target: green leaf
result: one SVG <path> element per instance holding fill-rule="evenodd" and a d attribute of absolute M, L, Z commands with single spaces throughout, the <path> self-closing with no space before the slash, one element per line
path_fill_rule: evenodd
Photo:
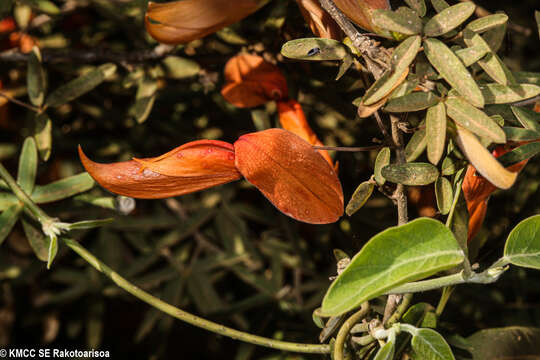
<path fill-rule="evenodd" d="M 460 125 L 474 133 L 480 136 L 489 138 L 491 140 L 496 143 L 506 143 L 506 138 L 504 132 L 491 118 L 482 111 L 476 108 L 463 99 L 456 97 L 450 97 L 445 101 L 447 115 Z"/>
<path fill-rule="evenodd" d="M 356 189 L 348 203 L 345 211 L 348 216 L 352 215 L 361 208 L 367 201 L 370 197 L 373 191 L 375 184 L 370 181 L 365 181 L 360 184 Z"/>
<path fill-rule="evenodd" d="M 459 265 L 464 259 L 463 253 L 453 236 L 450 230 L 437 220 L 426 218 L 420 218 L 399 227 L 392 227 L 374 236 L 351 261 L 349 265 L 337 278 L 331 285 L 323 300 L 321 310 L 324 315 L 335 316 L 346 312 L 355 308 L 365 301 L 380 295 L 389 290 L 406 282 L 419 280 L 446 269 Z"/>
<path fill-rule="evenodd" d="M 390 163 L 391 153 L 390 149 L 389 147 L 385 147 L 381 149 L 377 155 L 374 166 L 374 178 L 378 185 L 381 186 L 385 183 L 386 179 L 382 176 L 381 171 L 382 168 Z"/>
<path fill-rule="evenodd" d="M 426 127 L 427 153 L 428 159 L 432 164 L 437 165 L 445 149 L 446 137 L 446 111 L 444 103 L 440 103 L 428 109 L 426 115 Z"/>
<path fill-rule="evenodd" d="M 415 58 L 420 47 L 420 36 L 411 36 L 405 40 L 398 46 L 395 49 L 392 55 L 392 70 L 386 71 L 381 78 L 374 82 L 372 86 L 366 91 L 362 101 L 364 105 L 372 105 L 385 97 L 393 89 L 397 86 L 402 78 L 404 73 Z"/>
<path fill-rule="evenodd" d="M 480 46 L 474 46 L 470 47 L 467 47 L 463 49 L 456 50 L 455 53 L 462 62 L 467 67 L 475 63 L 484 57 L 488 52 L 487 48 Z"/>
<path fill-rule="evenodd" d="M 404 150 L 405 157 L 407 162 L 412 162 L 416 160 L 425 150 L 427 145 L 426 132 L 426 128 L 425 127 L 416 130 L 411 137 L 408 142 Z M 419 125 L 421 126 L 425 123 L 423 122 Z"/>
<path fill-rule="evenodd" d="M 540 132 L 538 131 L 516 127 L 503 127 L 503 131 L 505 132 L 506 137 L 508 141 L 519 141 L 536 140 L 540 139 Z"/>
<path fill-rule="evenodd" d="M 507 153 L 499 157 L 498 160 L 504 167 L 507 167 L 532 157 L 539 153 L 540 153 L 540 142 L 532 142 L 534 143 L 529 143 L 518 147 Z"/>
<path fill-rule="evenodd" d="M 504 250 L 504 258 L 509 262 L 515 265 L 535 269 L 540 269 L 540 215 L 535 215 L 520 222 L 510 233 L 507 239 Z"/>
<path fill-rule="evenodd" d="M 114 220 L 114 218 L 106 218 L 108 219 L 88 220 L 82 221 L 69 224 L 67 227 L 70 231 L 71 230 L 90 229 L 103 226 L 112 223 Z"/>
<path fill-rule="evenodd" d="M 89 174 L 85 172 L 56 181 L 43 186 L 36 186 L 32 194 L 31 199 L 36 203 L 46 203 L 61 200 L 91 189 L 96 184 Z"/>
<path fill-rule="evenodd" d="M 404 164 L 392 164 L 388 165 L 382 169 L 382 174 L 388 181 L 411 186 L 417 186 L 426 185 L 435 182 L 439 175 L 439 172 L 437 168 L 431 164 L 427 163 L 417 163 L 412 162 Z"/>
<path fill-rule="evenodd" d="M 379 349 L 373 360 L 393 360 L 394 358 L 395 349 L 395 345 L 394 341 L 388 341 L 384 346 Z"/>
<path fill-rule="evenodd" d="M 441 166 L 441 174 L 444 176 L 449 176 L 454 174 L 460 169 L 465 167 L 467 163 L 463 160 L 457 159 L 449 155 L 443 159 Z"/>
<path fill-rule="evenodd" d="M 157 80 L 146 76 L 139 81 L 139 82 L 134 104 L 130 110 L 131 115 L 133 116 L 138 123 L 143 123 L 148 117 L 151 111 L 156 97 L 157 85 Z"/>
<path fill-rule="evenodd" d="M 60 10 L 52 1 L 44 0 L 24 0 L 24 2 L 39 12 L 41 12 L 45 13 L 49 15 L 56 15 L 60 14 Z"/>
<path fill-rule="evenodd" d="M 77 98 L 90 91 L 112 76 L 116 71 L 116 65 L 111 63 L 107 63 L 63 85 L 55 90 L 47 97 L 45 105 L 52 107 L 57 107 Z"/>
<path fill-rule="evenodd" d="M 46 113 L 36 114 L 35 121 L 34 134 L 33 134 L 36 144 L 40 158 L 44 161 L 46 161 L 50 158 L 52 143 L 52 124 L 51 120 Z"/>
<path fill-rule="evenodd" d="M 41 54 L 38 47 L 34 46 L 31 51 L 28 58 L 27 69 L 27 81 L 28 95 L 30 99 L 32 104 L 39 107 L 43 104 L 44 99 L 46 90 L 46 75 L 44 70 L 41 64 Z"/>
<path fill-rule="evenodd" d="M 30 21 L 32 14 L 32 10 L 30 7 L 25 4 L 17 3 L 14 8 L 13 12 L 13 16 L 17 25 L 21 28 L 24 29 L 27 27 Z"/>
<path fill-rule="evenodd" d="M 467 338 L 467 340 L 470 345 L 469 350 L 473 356 L 473 360 L 495 359 L 522 360 L 531 359 L 529 360 L 537 359 L 539 354 L 538 349 L 540 349 L 540 328 L 513 326 L 512 327 L 485 329 L 477 332 Z"/>
<path fill-rule="evenodd" d="M 498 83 L 504 85 L 513 84 L 517 83 L 512 74 L 502 61 L 492 50 L 487 42 L 479 35 L 467 29 L 465 29 L 463 33 L 464 41 L 467 46 L 471 47 L 475 46 L 482 47 L 489 53 L 476 63 L 490 76 L 490 77 Z"/>
<path fill-rule="evenodd" d="M 476 7 L 473 2 L 463 2 L 446 8 L 430 19 L 424 26 L 424 33 L 426 36 L 433 37 L 439 36 L 445 34 L 461 25 L 463 22 L 473 14 Z"/>
<path fill-rule="evenodd" d="M 281 53 L 284 57 L 301 60 L 317 61 L 328 60 L 343 60 L 349 53 L 349 51 L 345 45 L 341 42 L 336 40 L 323 38 L 299 38 L 301 39 L 290 40 L 283 45 L 281 49 Z"/>
<path fill-rule="evenodd" d="M 31 194 L 34 188 L 35 181 L 37 170 L 38 157 L 36 144 L 34 139 L 31 137 L 27 137 L 24 143 L 19 160 L 19 166 L 18 171 L 17 182 L 25 193 L 29 195 Z"/>
<path fill-rule="evenodd" d="M 482 17 L 475 20 L 469 23 L 466 27 L 470 30 L 474 32 L 479 34 L 487 31 L 501 25 L 506 24 L 508 20 L 508 16 L 505 14 L 499 13 L 501 14 L 494 14 Z"/>
<path fill-rule="evenodd" d="M 445 80 L 472 104 L 477 107 L 484 107 L 484 99 L 481 92 L 473 78 L 459 58 L 442 42 L 433 38 L 424 39 L 424 51 L 429 61 Z"/>
<path fill-rule="evenodd" d="M 400 7 L 395 11 L 379 9 L 374 11 L 372 14 L 372 21 L 376 26 L 389 31 L 405 35 L 413 35 L 420 34 L 422 30 L 422 22 L 418 15 L 412 9 L 405 7 Z"/>
<path fill-rule="evenodd" d="M 57 254 L 58 250 L 58 240 L 56 236 L 52 236 L 48 239 L 50 240 L 47 255 L 47 269 L 50 269 L 51 266 L 53 261 Z"/>
<path fill-rule="evenodd" d="M 42 261 L 47 262 L 48 258 L 48 251 L 50 243 L 50 239 L 44 235 L 42 231 L 30 223 L 23 219 L 22 221 L 23 229 L 31 247 L 38 259 Z"/>
<path fill-rule="evenodd" d="M 392 92 L 389 97 L 389 99 L 393 99 L 401 97 L 409 94 L 414 91 L 414 89 L 418 86 L 419 82 L 419 81 L 418 77 L 414 74 L 409 74 L 408 78 L 404 81 L 394 90 Z"/>
<path fill-rule="evenodd" d="M 176 56 L 167 56 L 162 62 L 163 67 L 165 76 L 172 79 L 184 79 L 193 77 L 200 73 L 200 67 L 198 63 L 192 60 Z"/>
<path fill-rule="evenodd" d="M 468 237 L 468 231 L 469 215 L 468 211 L 467 204 L 462 191 L 461 191 L 454 210 L 452 220 L 450 227 L 458 243 L 464 251 L 468 251 L 467 247 Z M 463 181 L 459 181 L 455 189 L 455 193 L 458 191 L 457 186 L 461 187 Z"/>
<path fill-rule="evenodd" d="M 455 359 L 449 346 L 442 336 L 434 330 L 426 328 L 420 328 L 413 336 L 411 343 L 412 348 L 415 354 L 419 359 L 440 360 L 451 360 Z"/>
<path fill-rule="evenodd" d="M 486 31 L 482 36 L 485 41 L 489 46 L 492 52 L 495 53 L 499 51 L 506 36 L 507 23 L 502 24 L 491 29 Z"/>
<path fill-rule="evenodd" d="M 414 92 L 400 97 L 394 98 L 387 102 L 386 106 L 384 108 L 385 111 L 390 112 L 411 112 L 423 110 L 429 107 L 436 105 L 441 99 L 432 92 L 419 92 Z"/>
<path fill-rule="evenodd" d="M 510 85 L 508 86 L 493 83 L 491 84 L 484 84 L 479 86 L 487 104 L 501 104 L 521 101 L 536 96 L 540 93 L 540 86 L 529 84 Z"/>
<path fill-rule="evenodd" d="M 416 327 L 421 325 L 426 314 L 434 310 L 433 306 L 428 303 L 422 302 L 410 306 L 402 318 L 402 322 L 410 324 Z"/>
<path fill-rule="evenodd" d="M 512 111 L 516 118 L 523 127 L 531 130 L 540 131 L 540 114 L 532 110 L 525 108 L 517 106 L 511 106 Z"/>
<path fill-rule="evenodd" d="M 448 214 L 452 205 L 453 199 L 453 193 L 452 186 L 449 180 L 444 177 L 439 177 L 435 183 L 435 190 L 437 205 L 439 210 L 442 215 Z"/>
<path fill-rule="evenodd" d="M 5 210 L 0 214 L 0 246 L 10 233 L 13 227 L 16 223 L 24 207 L 24 205 L 18 202 L 18 203 L 12 205 Z"/>
<path fill-rule="evenodd" d="M 3 211 L 14 205 L 19 202 L 19 201 L 13 194 L 4 192 L 0 192 L 0 211 Z M 0 180 L 0 185 L 4 184 Z"/>
<path fill-rule="evenodd" d="M 517 82 L 522 84 L 524 83 L 540 85 L 540 72 L 526 72 L 522 71 L 520 72 L 514 72 L 513 74 Z"/>
<path fill-rule="evenodd" d="M 423 17 L 426 15 L 427 9 L 426 5 L 424 0 L 405 0 L 405 3 L 415 11 L 419 17 Z"/>
<path fill-rule="evenodd" d="M 435 10 L 439 13 L 450 6 L 445 0 L 431 0 L 431 2 Z"/>

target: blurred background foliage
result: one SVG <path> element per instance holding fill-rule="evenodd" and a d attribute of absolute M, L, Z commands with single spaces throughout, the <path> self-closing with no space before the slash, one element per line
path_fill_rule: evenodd
<path fill-rule="evenodd" d="M 273 103 L 252 110 L 233 108 L 220 96 L 225 62 L 240 51 L 254 52 L 277 64 L 287 77 L 292 98 L 298 99 L 316 133 L 326 145 L 365 146 L 380 135 L 372 119 L 358 119 L 350 102 L 364 91 L 359 74 L 353 71 L 335 83 L 336 63 L 301 63 L 283 59 L 278 53 L 284 41 L 311 35 L 294 1 L 274 0 L 245 20 L 206 38 L 176 48 L 161 47 L 146 34 L 143 23 L 146 0 L 88 0 L 22 1 L 15 2 L 15 29 L 0 28 L 0 90 L 26 103 L 26 57 L 20 53 L 36 42 L 42 51 L 50 92 L 94 66 L 112 62 L 119 66 L 115 74 L 90 92 L 66 104 L 48 110 L 52 148 L 49 160 L 39 164 L 37 184 L 45 184 L 82 172 L 76 151 L 77 143 L 96 161 L 110 162 L 158 155 L 193 139 L 217 139 L 232 142 L 241 134 L 275 126 L 278 118 Z M 312 322 L 311 313 L 319 304 L 337 268 L 331 251 L 338 247 L 353 256 L 372 235 L 396 223 L 396 211 L 390 200 L 378 193 L 357 213 L 332 225 L 316 226 L 295 222 L 280 213 L 244 180 L 186 196 L 164 200 L 137 200 L 134 210 L 126 199 L 118 198 L 97 187 L 84 194 L 42 206 L 49 215 L 68 221 L 112 217 L 116 220 L 106 227 L 77 233 L 75 237 L 103 261 L 142 288 L 172 304 L 215 321 L 253 333 L 290 341 L 317 342 L 319 329 Z M 74 349 L 97 348 L 110 351 L 114 359 L 122 356 L 134 358 L 243 359 L 311 358 L 303 355 L 288 355 L 230 340 L 176 321 L 123 292 L 62 245 L 51 270 L 34 257 L 21 224 L 17 224 L 0 249 L 0 347 L 50 347 Z M 458 286 L 440 321 L 443 332 L 467 336 L 480 329 L 513 325 L 540 326 L 540 279 L 538 272 L 513 267 L 498 283 L 487 286 Z M 512 190 L 494 193 L 480 237 L 487 241 L 478 258 L 482 267 L 500 256 L 506 235 L 519 221 L 540 211 L 538 160 L 528 163 Z M 481 0 L 476 3 L 493 12 L 504 10 L 516 26 L 509 30 L 501 55 L 512 70 L 540 71 L 540 59 L 533 13 L 537 0 L 514 2 Z M 23 139 L 43 130 L 33 112 L 0 97 L 0 160 L 14 174 Z M 360 182 L 369 179 L 376 153 L 335 153 L 346 200 Z M 414 301 L 438 302 L 439 292 L 416 295 Z M 0 13 L 2 25 L 12 12 Z M 418 212 L 411 203 L 412 217 Z"/>

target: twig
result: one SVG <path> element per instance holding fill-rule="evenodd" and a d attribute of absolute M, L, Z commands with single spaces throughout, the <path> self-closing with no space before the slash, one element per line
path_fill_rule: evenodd
<path fill-rule="evenodd" d="M 34 106 L 18 100 L 14 98 L 0 90 L 0 96 L 5 98 L 9 101 L 14 103 L 18 105 L 26 108 L 30 110 L 35 112 L 39 112 L 40 110 L 40 108 Z"/>
<path fill-rule="evenodd" d="M 154 61 L 159 60 L 165 57 L 173 51 L 176 47 L 169 45 L 161 44 L 150 50 L 135 51 L 124 53 L 112 52 L 107 49 L 77 50 L 70 49 L 69 52 L 64 51 L 45 49 L 42 52 L 42 62 L 54 64 L 61 63 L 93 63 L 100 62 L 129 63 L 140 63 L 148 61 Z M 24 62 L 28 60 L 29 54 L 25 54 L 18 51 L 10 50 L 0 53 L 0 62 Z"/>

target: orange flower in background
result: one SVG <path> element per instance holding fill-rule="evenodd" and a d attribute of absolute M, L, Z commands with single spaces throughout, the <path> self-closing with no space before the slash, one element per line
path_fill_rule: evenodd
<path fill-rule="evenodd" d="M 114 193 L 137 198 L 165 198 L 190 193 L 239 179 L 243 176 L 251 183 L 258 188 L 277 209 L 296 220 L 317 224 L 336 222 L 343 212 L 343 195 L 340 183 L 334 170 L 311 146 L 297 135 L 282 129 L 270 129 L 264 131 L 243 135 L 232 145 L 223 141 L 204 140 L 189 142 L 159 157 L 127 161 L 109 164 L 96 163 L 87 158 L 79 146 L 79 153 L 82 164 L 91 176 L 103 187 Z"/>
<path fill-rule="evenodd" d="M 340 28 L 331 17 L 320 5 L 319 0 L 296 0 L 302 15 L 312 31 L 317 37 L 339 40 L 343 40 L 343 33 Z"/>
<path fill-rule="evenodd" d="M 22 53 L 26 53 L 30 52 L 34 45 L 38 44 L 35 38 L 27 34 L 20 31 L 15 31 L 17 27 L 13 18 L 11 17 L 6 17 L 0 21 L 0 34 L 9 33 L 8 40 L 6 44 L 0 44 L 0 49 L 9 49 L 13 48 L 18 47 Z"/>
<path fill-rule="evenodd" d="M 468 237 L 468 242 L 471 241 L 481 228 L 487 212 L 487 205 L 489 198 L 494 191 L 498 189 L 497 187 L 481 176 L 473 166 L 469 165 L 462 185 L 462 189 L 466 201 L 469 214 Z M 512 147 L 504 145 L 499 145 L 493 152 L 494 157 L 499 157 L 512 150 L 516 146 Z M 520 172 L 529 160 L 524 160 L 505 169 L 513 172 Z"/>
<path fill-rule="evenodd" d="M 276 66 L 267 62 L 260 56 L 248 54 L 240 54 L 229 59 L 225 67 L 224 74 L 226 82 L 221 92 L 224 98 L 230 103 L 241 108 L 253 107 L 261 105 L 269 101 L 274 100 L 286 99 L 288 95 L 287 83 L 285 78 Z"/>
<path fill-rule="evenodd" d="M 234 23 L 239 21 L 252 13 L 266 3 L 266 1 L 256 0 L 184 0 L 165 3 L 159 3 L 149 2 L 145 18 L 146 29 L 151 36 L 161 43 L 174 44 L 182 44 L 206 36 Z"/>

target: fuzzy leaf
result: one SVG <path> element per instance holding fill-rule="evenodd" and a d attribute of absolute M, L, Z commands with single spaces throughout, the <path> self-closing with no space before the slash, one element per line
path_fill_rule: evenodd
<path fill-rule="evenodd" d="M 424 27 L 424 34 L 430 37 L 434 37 L 442 35 L 454 29 L 460 25 L 473 14 L 476 7 L 473 2 L 463 2 L 449 7 L 443 10 L 429 20 Z"/>

